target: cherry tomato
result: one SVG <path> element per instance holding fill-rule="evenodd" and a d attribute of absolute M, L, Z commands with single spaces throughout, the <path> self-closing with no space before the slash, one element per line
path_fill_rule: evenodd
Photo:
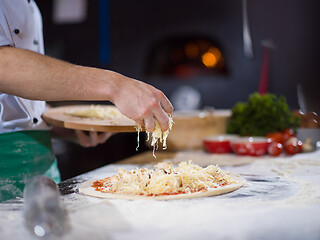
<path fill-rule="evenodd" d="M 281 143 L 275 142 L 271 142 L 268 148 L 268 153 L 272 156 L 279 156 L 283 151 L 283 145 Z"/>
<path fill-rule="evenodd" d="M 295 134 L 293 130 L 288 128 L 286 130 L 285 128 L 282 132 L 284 140 L 284 144 L 290 139 L 288 138 L 295 137 Z"/>
<path fill-rule="evenodd" d="M 285 150 L 287 154 L 292 155 L 297 154 L 295 153 L 300 153 L 302 150 L 302 145 L 303 145 L 301 141 L 299 141 L 296 137 L 292 137 L 286 142 L 285 146 Z"/>
<path fill-rule="evenodd" d="M 281 132 L 271 132 L 273 133 L 268 133 L 266 137 L 272 141 L 272 142 L 276 142 L 279 143 L 284 144 L 284 134 Z"/>

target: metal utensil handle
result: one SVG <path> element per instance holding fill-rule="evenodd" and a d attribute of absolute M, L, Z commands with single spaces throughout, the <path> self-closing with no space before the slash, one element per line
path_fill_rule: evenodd
<path fill-rule="evenodd" d="M 246 57 L 251 58 L 253 57 L 253 51 L 251 35 L 249 25 L 248 15 L 247 6 L 247 0 L 242 0 L 242 8 L 243 26 L 243 35 L 244 49 L 244 53 Z"/>

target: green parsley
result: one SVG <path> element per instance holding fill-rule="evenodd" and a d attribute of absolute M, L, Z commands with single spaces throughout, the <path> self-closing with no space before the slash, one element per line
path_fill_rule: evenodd
<path fill-rule="evenodd" d="M 227 133 L 232 134 L 238 134 L 242 136 L 265 136 L 269 133 L 274 132 L 281 131 L 287 128 L 296 129 L 299 125 L 299 119 L 294 117 L 288 105 L 284 96 L 277 97 L 276 95 L 272 94 L 265 94 L 261 95 L 258 93 L 254 93 L 249 96 L 247 103 L 241 102 L 236 103 L 232 110 L 232 114 L 230 119 L 227 125 Z"/>

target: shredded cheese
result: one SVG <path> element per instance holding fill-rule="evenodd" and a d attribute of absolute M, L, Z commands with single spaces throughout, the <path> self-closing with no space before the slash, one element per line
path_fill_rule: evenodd
<path fill-rule="evenodd" d="M 172 118 L 171 115 L 168 114 L 169 122 L 169 128 L 164 132 L 162 132 L 158 121 L 156 119 L 155 122 L 155 127 L 153 131 L 154 132 L 150 132 L 146 131 L 147 135 L 147 141 L 149 141 L 150 137 L 150 133 L 151 135 L 151 145 L 153 148 L 153 155 L 156 159 L 155 152 L 155 151 L 157 148 L 159 140 L 161 144 L 162 142 L 163 149 L 164 151 L 167 147 L 167 143 L 166 143 L 169 133 L 172 128 L 173 123 L 174 123 Z M 136 127 L 136 129 L 138 133 L 138 145 L 137 150 L 139 146 L 139 132 L 143 130 L 142 129 L 141 125 L 137 124 Z"/>
<path fill-rule="evenodd" d="M 139 168 L 129 171 L 122 168 L 118 168 L 118 174 L 101 180 L 98 180 L 100 188 L 96 190 L 103 192 L 110 193 L 127 194 L 152 196 L 191 193 L 201 191 L 206 191 L 212 188 L 220 188 L 227 185 L 239 182 L 232 177 L 232 176 L 215 165 L 210 165 L 204 168 L 190 162 L 182 162 L 175 168 L 171 162 L 162 162 L 155 165 L 153 169 Z"/>
<path fill-rule="evenodd" d="M 108 107 L 109 106 L 102 107 L 98 105 L 90 105 L 90 107 L 83 108 L 81 109 L 76 109 L 68 111 L 66 113 L 73 116 L 82 117 L 96 118 L 103 119 L 107 118 L 109 119 L 113 117 L 116 117 L 121 115 L 120 111 L 116 108 L 112 106 Z"/>

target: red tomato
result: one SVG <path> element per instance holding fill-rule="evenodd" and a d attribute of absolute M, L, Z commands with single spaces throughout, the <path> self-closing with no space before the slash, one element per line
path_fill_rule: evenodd
<path fill-rule="evenodd" d="M 282 132 L 284 140 L 284 144 L 285 143 L 290 139 L 288 138 L 295 137 L 294 131 L 292 129 L 286 128 L 288 129 L 284 129 Z"/>
<path fill-rule="evenodd" d="M 281 143 L 275 142 L 271 142 L 268 148 L 268 153 L 272 156 L 279 156 L 283 151 L 283 147 Z"/>
<path fill-rule="evenodd" d="M 296 137 L 292 137 L 286 142 L 285 146 L 285 150 L 287 154 L 292 155 L 297 154 L 295 153 L 300 153 L 302 150 L 302 145 L 303 145 L 301 141 L 299 141 Z"/>
<path fill-rule="evenodd" d="M 271 139 L 272 142 L 276 142 L 279 143 L 284 144 L 284 134 L 281 132 L 271 132 L 273 133 L 268 133 L 266 137 L 269 139 Z"/>

